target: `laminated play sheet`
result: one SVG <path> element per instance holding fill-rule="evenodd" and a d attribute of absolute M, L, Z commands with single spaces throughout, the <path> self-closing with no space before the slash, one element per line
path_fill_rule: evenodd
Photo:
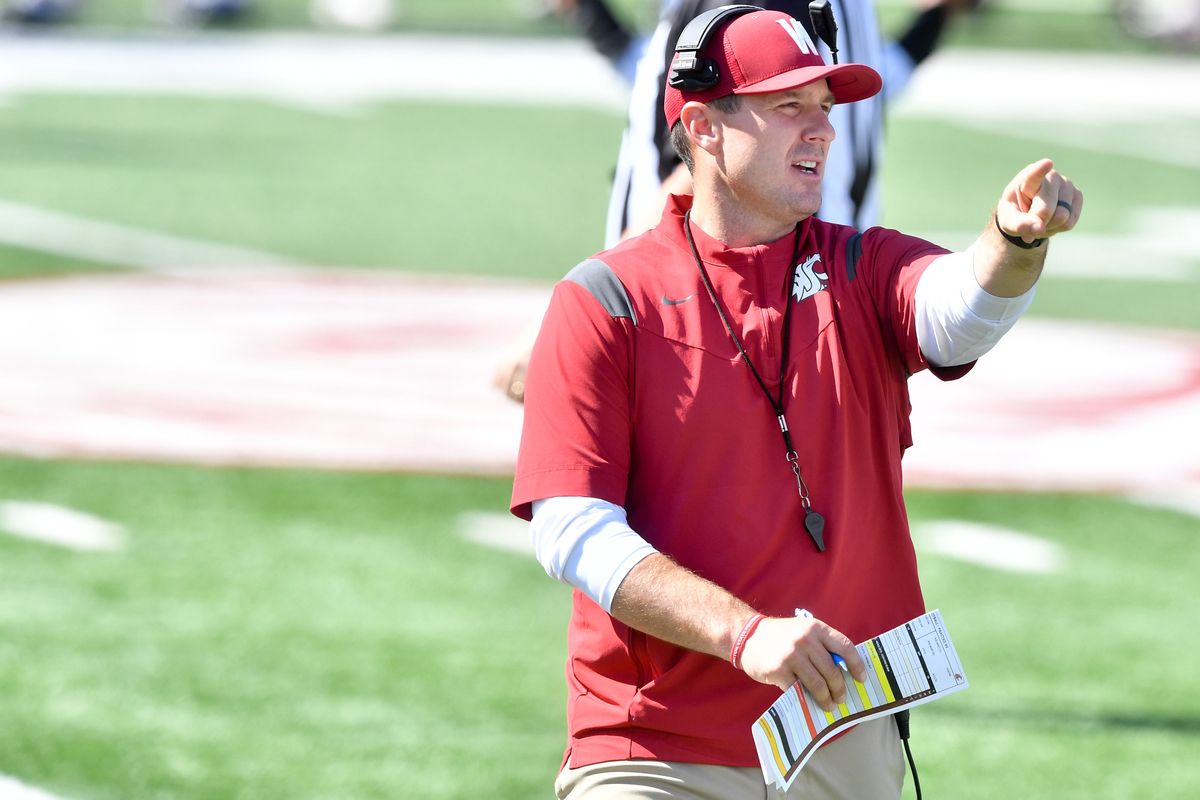
<path fill-rule="evenodd" d="M 751 727 L 766 782 L 787 789 L 813 753 L 827 739 L 864 721 L 937 699 L 967 688 L 968 684 L 963 668 L 938 610 L 934 610 L 858 645 L 857 650 L 868 667 L 868 680 L 861 684 L 846 673 L 848 690 L 846 700 L 831 712 L 825 712 L 797 681 Z"/>

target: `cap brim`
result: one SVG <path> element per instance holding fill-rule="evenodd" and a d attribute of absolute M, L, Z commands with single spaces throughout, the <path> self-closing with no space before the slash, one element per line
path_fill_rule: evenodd
<path fill-rule="evenodd" d="M 784 72 L 761 81 L 734 89 L 734 94 L 761 94 L 794 89 L 822 79 L 826 79 L 837 103 L 846 103 L 866 99 L 878 93 L 882 87 L 882 78 L 874 69 L 861 63 L 804 67 Z"/>

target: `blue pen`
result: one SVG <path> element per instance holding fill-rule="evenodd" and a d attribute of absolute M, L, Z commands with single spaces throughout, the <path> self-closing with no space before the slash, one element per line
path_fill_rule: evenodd
<path fill-rule="evenodd" d="M 849 672 L 848 666 L 842 657 L 836 653 L 831 653 L 833 661 L 844 671 Z M 797 618 L 813 618 L 813 615 L 806 609 L 800 608 L 796 608 L 794 612 Z"/>

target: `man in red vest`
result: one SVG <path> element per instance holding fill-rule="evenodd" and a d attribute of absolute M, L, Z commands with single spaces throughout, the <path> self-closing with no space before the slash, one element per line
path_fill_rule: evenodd
<path fill-rule="evenodd" d="M 800 23 L 780 12 L 728 6 L 702 16 L 680 36 L 663 106 L 675 147 L 693 175 L 694 196 L 672 196 L 658 227 L 584 261 L 557 285 L 530 362 L 523 433 L 512 498 L 513 513 L 529 519 L 537 557 L 551 575 L 576 587 L 568 640 L 568 745 L 557 788 L 559 798 L 673 797 L 740 798 L 765 795 L 750 725 L 796 680 L 830 708 L 848 689 L 834 654 L 861 680 L 866 670 L 853 645 L 925 611 L 902 493 L 901 456 L 911 443 L 907 376 L 926 368 L 946 380 L 962 377 L 1028 307 L 1051 237 L 1076 226 L 1083 195 L 1044 158 L 1022 169 L 1004 189 L 978 240 L 958 254 L 914 237 L 875 227 L 863 231 L 818 220 L 823 169 L 835 132 L 828 118 L 833 105 L 870 97 L 882 88 L 878 73 L 863 64 L 826 65 Z M 816 752 L 787 796 L 831 798 L 900 798 L 903 767 L 894 723 L 888 718 L 863 723 Z"/>

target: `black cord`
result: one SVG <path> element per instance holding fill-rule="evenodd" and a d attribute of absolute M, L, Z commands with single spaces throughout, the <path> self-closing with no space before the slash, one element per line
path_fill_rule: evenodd
<path fill-rule="evenodd" d="M 915 788 L 916 800 L 922 800 L 922 795 L 919 778 L 909 743 L 910 732 L 909 727 L 910 713 L 907 709 L 896 713 L 894 717 L 900 738 L 903 744 Z"/>
<path fill-rule="evenodd" d="M 707 292 L 731 339 L 737 348 L 744 362 L 774 410 L 786 450 L 786 457 L 797 482 L 798 492 L 804 514 L 803 524 L 819 553 L 825 551 L 824 531 L 825 523 L 824 517 L 812 507 L 809 493 L 800 468 L 799 457 L 795 449 L 787 423 L 783 404 L 789 359 L 788 352 L 790 338 L 790 317 L 794 304 L 791 295 L 799 265 L 798 261 L 803 232 L 800 221 L 796 223 L 790 273 L 784 287 L 785 299 L 779 381 L 777 398 L 772 396 L 767 385 L 755 367 L 722 307 L 697 249 L 691 229 L 689 209 L 684 216 L 683 225 L 691 252 Z"/>
<path fill-rule="evenodd" d="M 903 742 L 909 766 L 912 774 L 916 797 L 917 800 L 922 800 L 922 794 L 918 775 L 915 764 L 908 741 L 904 740 Z"/>

